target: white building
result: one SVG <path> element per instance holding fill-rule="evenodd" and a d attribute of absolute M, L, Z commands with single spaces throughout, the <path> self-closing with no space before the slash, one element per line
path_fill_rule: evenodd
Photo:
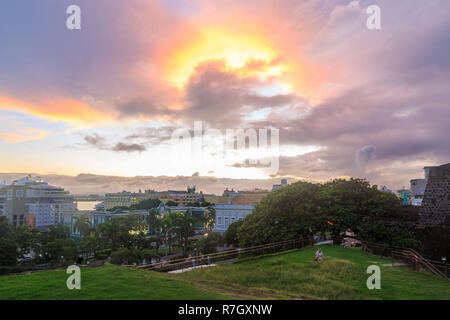
<path fill-rule="evenodd" d="M 33 227 L 44 228 L 59 223 L 62 213 L 69 211 L 76 210 L 77 206 L 72 195 L 67 191 L 62 188 L 50 185 L 39 178 L 34 178 L 28 176 L 22 179 L 14 181 L 11 185 L 5 185 L 0 190 L 0 209 L 3 213 L 13 225 L 22 225 L 26 224 Z"/>
<path fill-rule="evenodd" d="M 252 213 L 253 209 L 254 209 L 255 205 L 228 204 L 216 204 L 215 209 L 216 213 L 216 221 L 214 231 L 222 233 L 226 231 L 231 223 L 240 220 L 244 219 L 248 214 Z"/>
<path fill-rule="evenodd" d="M 425 191 L 428 180 L 429 172 L 430 168 L 434 168 L 430 166 L 426 167 L 424 167 L 424 172 L 425 178 L 421 179 L 414 179 L 410 180 L 411 200 L 411 204 L 415 206 L 421 206 Z"/>

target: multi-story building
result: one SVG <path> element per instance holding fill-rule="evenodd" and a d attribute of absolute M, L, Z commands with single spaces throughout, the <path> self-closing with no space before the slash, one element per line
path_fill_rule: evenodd
<path fill-rule="evenodd" d="M 210 208 L 206 207 L 197 207 L 175 206 L 170 206 L 160 205 L 158 208 L 159 212 L 163 214 L 168 213 L 175 213 L 177 212 L 185 214 L 188 210 L 193 217 L 203 217 L 207 212 L 211 210 Z M 202 223 L 200 222 L 196 222 L 198 223 L 194 223 L 193 228 L 197 230 L 201 230 L 205 229 L 206 226 Z"/>
<path fill-rule="evenodd" d="M 211 194 L 205 194 L 204 197 L 204 201 L 215 205 L 218 204 L 229 204 L 233 198 L 232 196 L 218 196 Z"/>
<path fill-rule="evenodd" d="M 52 225 L 59 223 L 62 213 L 69 211 L 76 210 L 77 206 L 72 195 L 67 191 L 62 188 L 50 185 L 39 178 L 32 178 L 30 175 L 22 179 L 14 181 L 11 185 L 3 185 L 0 191 L 0 206 L 3 213 L 12 225 L 28 225 L 43 230 Z"/>
<path fill-rule="evenodd" d="M 249 205 L 237 204 L 217 204 L 215 207 L 215 211 L 216 219 L 215 224 L 214 231 L 222 233 L 228 229 L 229 225 L 236 221 L 244 219 L 248 214 L 252 213 L 255 206 L 254 204 Z"/>
<path fill-rule="evenodd" d="M 424 172 L 425 178 L 418 179 L 414 179 L 410 180 L 410 204 L 416 206 L 421 206 L 424 195 L 425 190 L 430 170 L 434 167 L 428 166 L 424 168 Z"/>
<path fill-rule="evenodd" d="M 412 179 L 410 180 L 411 204 L 415 206 L 421 206 L 426 186 L 427 182 L 427 179 Z"/>
<path fill-rule="evenodd" d="M 165 205 L 169 201 L 177 202 L 179 206 L 185 206 L 190 203 L 201 202 L 205 201 L 204 196 L 202 192 L 198 193 L 196 191 L 196 186 L 189 187 L 188 185 L 187 191 L 181 190 L 170 190 L 159 193 L 159 198 Z"/>
<path fill-rule="evenodd" d="M 116 212 L 111 212 L 92 210 L 76 210 L 64 212 L 61 216 L 60 223 L 68 226 L 70 231 L 71 237 L 76 238 L 80 238 L 80 233 L 76 227 L 77 218 L 82 215 L 86 215 L 89 220 L 91 228 L 97 228 L 101 224 L 109 221 L 114 218 L 125 217 L 132 215 L 138 216 L 139 217 L 138 221 L 142 221 L 142 225 L 145 226 L 149 212 L 146 210 L 139 210 L 123 211 L 119 210 Z"/>
<path fill-rule="evenodd" d="M 273 185 L 272 190 L 273 191 L 277 190 L 284 187 L 288 185 L 287 183 L 287 179 L 282 179 L 281 182 L 281 184 Z"/>
<path fill-rule="evenodd" d="M 269 191 L 265 190 L 256 189 L 252 191 L 245 191 L 241 192 L 238 196 L 232 198 L 231 203 L 231 204 L 242 205 L 254 205 L 260 202 L 264 197 L 270 193 Z"/>
<path fill-rule="evenodd" d="M 200 202 L 200 203 L 204 201 L 204 197 L 202 192 L 198 193 L 195 192 L 195 186 L 187 187 L 187 191 L 183 190 L 173 190 L 163 191 L 147 190 L 143 193 L 140 191 L 136 193 L 124 191 L 117 193 L 109 193 L 105 195 L 105 200 L 104 205 L 105 211 L 115 207 L 127 207 L 145 200 L 152 199 L 158 199 L 164 203 L 171 201 L 177 202 L 181 206 L 185 206 L 191 203 Z"/>
<path fill-rule="evenodd" d="M 117 193 L 106 193 L 105 198 L 104 206 L 105 210 L 111 209 L 115 207 L 121 207 L 125 206 L 128 207 L 135 204 L 148 199 L 151 197 L 149 193 L 142 193 L 140 189 L 139 193 L 136 193 L 124 191 Z"/>
<path fill-rule="evenodd" d="M 222 196 L 225 197 L 232 197 L 237 196 L 242 192 L 240 191 L 236 191 L 232 188 L 230 191 L 228 188 L 226 188 L 223 193 Z"/>

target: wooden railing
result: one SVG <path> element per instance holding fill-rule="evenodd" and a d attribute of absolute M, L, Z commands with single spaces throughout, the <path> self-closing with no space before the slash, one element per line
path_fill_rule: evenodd
<path fill-rule="evenodd" d="M 164 272 L 179 270 L 231 260 L 239 258 L 264 255 L 313 246 L 314 242 L 311 238 L 299 238 L 285 241 L 237 249 L 231 249 L 207 255 L 202 255 L 193 257 L 162 261 L 156 263 L 137 266 L 135 268 Z M 407 266 L 416 270 L 425 269 L 434 274 L 449 280 L 449 266 L 433 261 L 426 259 L 413 249 L 374 243 L 364 241 L 360 241 L 362 245 L 362 250 L 380 256 L 389 257 L 393 260 L 404 262 Z"/>
<path fill-rule="evenodd" d="M 378 244 L 362 241 L 361 242 L 363 250 L 369 252 L 373 254 L 391 258 L 391 259 L 404 262 L 408 267 L 417 270 L 424 269 L 430 272 L 435 275 L 442 277 L 445 279 L 449 280 L 449 266 L 429 260 L 425 258 L 413 249 L 387 245 L 383 244 Z"/>
<path fill-rule="evenodd" d="M 168 261 L 163 261 L 156 263 L 144 265 L 136 266 L 136 268 L 156 271 L 165 272 L 199 266 L 212 264 L 216 262 L 231 260 L 239 258 L 263 255 L 273 253 L 275 253 L 312 246 L 313 244 L 313 240 L 309 238 L 299 238 L 301 239 L 296 239 L 261 245 L 244 248 L 227 250 L 207 255 L 202 255 L 189 258 L 185 258 Z"/>

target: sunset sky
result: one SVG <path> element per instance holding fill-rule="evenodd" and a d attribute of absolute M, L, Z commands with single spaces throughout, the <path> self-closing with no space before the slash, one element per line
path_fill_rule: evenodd
<path fill-rule="evenodd" d="M 360 177 L 394 189 L 409 185 L 409 179 L 423 177 L 422 167 L 450 163 L 450 0 L 359 1 L 339 0 L 214 0 L 48 0 L 44 1 L 6 0 L 0 2 L 0 179 L 11 179 L 13 173 L 74 176 L 81 174 L 122 177 L 153 177 L 154 186 L 164 189 L 164 181 L 176 184 L 174 176 L 191 177 L 188 181 L 180 179 L 180 188 L 186 182 L 194 182 L 207 191 L 217 191 L 223 188 L 217 179 L 248 179 L 245 185 L 239 180 L 235 180 L 236 187 L 246 187 L 251 179 L 281 179 L 323 181 L 338 177 Z M 216 153 L 210 151 L 203 162 L 185 161 L 190 155 L 170 141 L 173 131 L 180 128 L 193 129 L 194 121 L 202 121 L 204 126 L 221 130 L 279 128 L 280 149 L 279 170 L 274 176 L 259 165 L 238 165 L 221 161 Z M 73 3 L 81 7 L 81 30 L 68 30 L 66 8 Z M 381 9 L 381 30 L 368 30 L 366 7 L 376 3 Z M 91 192 L 112 189 L 110 182 L 104 181 L 89 186 Z"/>

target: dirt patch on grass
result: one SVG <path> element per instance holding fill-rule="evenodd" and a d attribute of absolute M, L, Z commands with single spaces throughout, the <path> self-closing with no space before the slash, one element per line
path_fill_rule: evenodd
<path fill-rule="evenodd" d="M 202 280 L 194 280 L 190 281 L 186 281 L 193 283 L 197 286 L 205 290 L 214 292 L 228 296 L 232 298 L 241 300 L 252 299 L 278 300 L 282 299 L 303 300 L 309 298 L 292 295 L 285 293 L 280 293 L 273 290 L 264 289 L 256 288 L 244 288 L 234 285 L 226 285 L 222 283 L 215 282 Z"/>

